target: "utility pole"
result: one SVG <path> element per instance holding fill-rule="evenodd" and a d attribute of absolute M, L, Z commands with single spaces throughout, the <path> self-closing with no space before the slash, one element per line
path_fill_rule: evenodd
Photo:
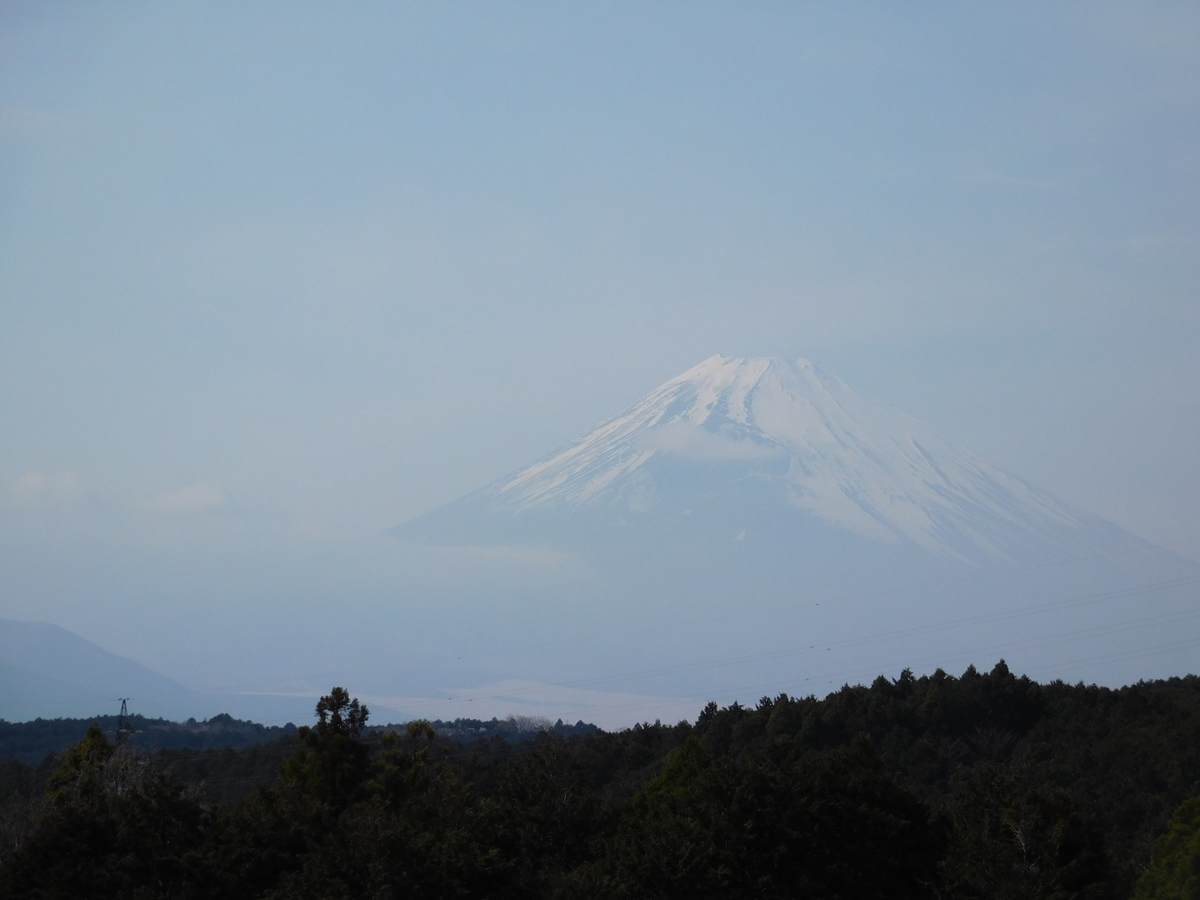
<path fill-rule="evenodd" d="M 116 743 L 118 746 L 122 744 L 132 732 L 132 728 L 128 725 L 128 714 L 127 703 L 130 698 L 126 697 L 117 698 L 121 703 L 116 734 Z"/>

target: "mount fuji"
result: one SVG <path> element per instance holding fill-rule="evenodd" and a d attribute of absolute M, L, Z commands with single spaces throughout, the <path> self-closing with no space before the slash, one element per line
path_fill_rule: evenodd
<path fill-rule="evenodd" d="M 762 539 L 765 528 L 810 534 L 819 525 L 832 534 L 910 550 L 923 556 L 973 563 L 1044 562 L 1132 538 L 951 444 L 910 416 L 872 403 L 806 359 L 734 358 L 717 355 L 666 382 L 617 417 L 604 422 L 574 444 L 398 530 L 401 535 L 470 542 L 491 538 L 509 541 L 535 536 L 551 543 L 566 542 L 577 532 L 593 539 L 598 529 L 665 532 L 702 529 L 740 543 Z"/>
<path fill-rule="evenodd" d="M 616 661 L 717 659 L 728 646 L 747 648 L 742 666 L 759 674 L 764 685 L 785 686 L 801 672 L 824 671 L 835 687 L 842 671 L 876 674 L 893 667 L 979 662 L 1004 656 L 1038 674 L 1078 673 L 1108 680 L 1146 675 L 1144 656 L 1199 621 L 1200 567 L 1050 495 L 953 444 L 907 414 L 876 405 L 807 360 L 714 356 L 675 377 L 562 450 L 393 530 L 409 544 L 523 550 L 533 559 L 571 558 L 585 574 L 566 585 L 493 584 L 468 615 L 481 621 L 531 621 L 548 638 L 528 653 L 549 657 L 538 676 L 550 682 L 566 672 L 602 672 Z M 723 683 L 700 665 L 665 676 L 674 689 L 690 692 Z M 1200 639 L 1165 651 L 1157 665 L 1194 668 Z"/>

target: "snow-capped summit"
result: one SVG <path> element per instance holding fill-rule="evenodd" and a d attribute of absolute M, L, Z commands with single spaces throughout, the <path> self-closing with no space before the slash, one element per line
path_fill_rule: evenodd
<path fill-rule="evenodd" d="M 490 486 L 483 492 L 493 506 L 519 515 L 546 508 L 587 507 L 631 514 L 692 510 L 714 491 L 702 479 L 742 482 L 760 496 L 765 489 L 792 507 L 841 528 L 881 541 L 910 541 L 934 552 L 963 556 L 1010 554 L 1020 533 L 1049 532 L 1082 524 L 1076 513 L 1019 480 L 950 445 L 911 417 L 872 404 L 806 359 L 738 358 L 714 355 L 660 386 L 619 416 L 599 426 L 574 445 Z M 693 469 L 690 485 L 680 485 L 677 476 L 685 468 Z M 679 510 L 662 509 L 673 502 Z"/>
<path fill-rule="evenodd" d="M 1091 520 L 1024 482 L 947 443 L 914 418 L 868 401 L 806 359 L 740 358 L 715 355 L 661 385 L 618 416 L 603 423 L 574 444 L 450 506 L 458 516 L 484 516 L 494 525 L 523 524 L 551 515 L 558 523 L 576 516 L 621 523 L 678 521 L 680 517 L 706 517 L 726 528 L 733 539 L 753 535 L 764 510 L 771 509 L 772 528 L 778 530 L 781 512 L 880 543 L 917 545 L 930 553 L 964 559 L 1006 559 L 1053 554 L 1053 546 Z"/>
<path fill-rule="evenodd" d="M 481 615 L 524 616 L 538 640 L 525 665 L 558 650 L 610 672 L 622 658 L 634 672 L 651 659 L 691 660 L 671 684 L 712 697 L 731 684 L 811 684 L 816 672 L 835 671 L 829 683 L 904 666 L 1003 658 L 1076 677 L 1071 660 L 1104 659 L 1103 675 L 1115 677 L 1111 662 L 1158 645 L 1137 628 L 1193 611 L 1197 566 L 1086 513 L 1078 512 L 944 440 L 910 416 L 874 404 L 809 361 L 713 356 L 666 382 L 568 447 L 394 530 L 395 537 L 447 549 L 446 560 L 488 560 L 480 605 L 458 606 L 452 593 L 433 595 L 473 628 Z M 727 658 L 733 646 L 750 676 L 733 677 L 723 664 L 704 676 L 695 660 Z"/>

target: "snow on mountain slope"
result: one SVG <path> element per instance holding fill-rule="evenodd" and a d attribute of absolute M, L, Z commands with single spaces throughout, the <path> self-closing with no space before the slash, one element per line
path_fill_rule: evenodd
<path fill-rule="evenodd" d="M 732 468 L 747 489 L 767 490 L 791 507 L 852 533 L 883 542 L 909 541 L 939 555 L 1004 557 L 1014 552 L 1015 542 L 1029 543 L 1084 526 L 1086 518 L 1021 481 L 950 445 L 909 416 L 871 404 L 807 360 L 725 357 L 718 354 L 667 382 L 622 414 L 596 428 L 576 444 L 485 489 L 479 498 L 494 512 L 506 511 L 519 516 L 548 510 L 603 509 L 636 515 L 662 509 L 667 500 L 658 488 L 665 471 L 689 462 L 719 463 Z"/>
<path fill-rule="evenodd" d="M 1086 513 L 1080 513 L 952 445 L 910 417 L 872 404 L 809 362 L 716 356 L 665 383 L 625 411 L 549 457 L 395 529 L 397 538 L 510 560 L 554 550 L 570 563 L 494 566 L 481 588 L 472 581 L 466 601 L 447 591 L 442 602 L 456 619 L 489 636 L 526 622 L 532 642 L 520 653 L 524 676 L 561 684 L 564 672 L 602 672 L 645 669 L 644 659 L 674 659 L 682 668 L 661 686 L 664 693 L 710 693 L 730 684 L 778 686 L 827 666 L 832 671 L 897 671 L 904 666 L 943 665 L 956 652 L 965 662 L 1004 658 L 1049 669 L 1063 661 L 1101 659 L 1086 677 L 1139 677 L 1137 655 L 1174 637 L 1161 623 L 1193 611 L 1196 566 Z M 728 655 L 733 647 L 746 663 L 736 678 L 725 669 L 703 676 L 694 661 Z M 1110 660 L 1130 658 L 1119 676 Z"/>
<path fill-rule="evenodd" d="M 859 538 L 879 545 L 914 546 L 931 555 L 966 561 L 1038 561 L 1092 547 L 1110 525 L 1068 506 L 945 441 L 912 417 L 871 403 L 809 361 L 717 356 L 711 357 L 660 386 L 623 413 L 597 427 L 578 442 L 402 529 L 411 534 L 432 523 L 486 521 L 490 528 L 528 534 L 535 522 L 652 523 L 658 534 L 689 517 L 728 527 L 729 540 L 745 539 L 744 531 L 787 530 L 793 522 Z"/>

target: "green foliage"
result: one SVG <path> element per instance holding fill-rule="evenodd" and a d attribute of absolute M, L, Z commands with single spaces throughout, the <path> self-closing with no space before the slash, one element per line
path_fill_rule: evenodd
<path fill-rule="evenodd" d="M 107 786 L 104 781 L 108 762 L 112 758 L 114 750 L 98 727 L 92 724 L 81 741 L 64 755 L 58 767 L 50 778 L 48 796 L 52 801 L 61 805 L 94 801 Z"/>
<path fill-rule="evenodd" d="M 127 742 L 139 750 L 150 752 L 248 748 L 290 740 L 297 735 L 296 725 L 266 726 L 220 714 L 201 721 L 175 722 L 136 715 L 128 717 L 127 722 L 132 731 Z M 101 716 L 91 719 L 45 719 L 16 723 L 0 720 L 0 761 L 13 760 L 37 766 L 49 755 L 63 753 L 80 742 L 92 725 L 98 726 L 105 735 L 114 736 L 118 723 L 118 716 Z M 436 720 L 429 723 L 437 734 L 459 742 L 484 741 L 497 737 L 510 741 L 531 740 L 543 730 L 563 737 L 598 733 L 598 727 L 585 723 L 537 723 L 538 727 L 527 727 L 528 723 L 513 718 L 484 720 L 462 718 L 451 721 Z M 367 725 L 366 732 L 393 730 L 393 725 Z"/>
<path fill-rule="evenodd" d="M 885 776 L 877 758 L 866 742 L 856 742 L 850 749 L 807 757 L 765 752 L 761 747 L 737 755 L 707 750 L 705 736 L 692 736 L 668 757 L 664 769 L 634 800 L 622 831 L 619 874 L 630 896 L 661 897 L 791 896 L 930 897 L 942 851 L 942 836 L 924 805 Z"/>
<path fill-rule="evenodd" d="M 1195 797 L 1182 804 L 1170 821 L 1166 832 L 1155 844 L 1152 863 L 1138 881 L 1134 896 L 1135 900 L 1200 900 L 1200 797 Z"/>
<path fill-rule="evenodd" d="M 953 843 L 946 865 L 947 882 L 954 887 L 954 896 L 1020 899 L 1029 897 L 1062 898 L 1105 895 L 1109 877 L 1102 836 L 1094 826 L 1084 821 L 1068 793 L 1060 789 L 1035 786 L 1012 765 L 986 763 L 962 775 L 950 809 Z"/>
<path fill-rule="evenodd" d="M 524 730 L 516 723 L 411 723 L 403 729 L 367 727 L 368 711 L 340 687 L 319 701 L 314 724 L 283 741 L 236 750 L 164 750 L 152 757 L 127 745 L 113 748 L 98 728 L 41 769 L 0 764 L 0 896 L 191 897 L 785 897 L 1126 898 L 1137 885 L 1138 897 L 1195 897 L 1200 800 L 1172 810 L 1200 789 L 1200 679 L 1189 677 L 1113 690 L 1058 683 L 1040 686 L 998 665 L 985 674 L 879 677 L 868 687 L 847 687 L 825 698 L 763 697 L 754 708 L 708 704 L 693 725 L 640 725 L 618 734 L 559 724 Z"/>
<path fill-rule="evenodd" d="M 368 708 L 360 704 L 357 698 L 351 699 L 345 688 L 334 686 L 329 695 L 323 696 L 316 705 L 317 724 L 314 730 L 321 737 L 337 736 L 356 737 L 360 736 L 369 716 Z"/>
<path fill-rule="evenodd" d="M 317 723 L 314 727 L 302 727 L 298 733 L 303 747 L 284 767 L 284 778 L 295 790 L 337 811 L 354 801 L 367 775 L 368 749 L 363 739 L 363 730 L 369 715 L 368 709 L 350 696 L 344 688 L 334 687 L 329 695 L 321 697 L 315 708 Z"/>
<path fill-rule="evenodd" d="M 79 744 L 66 753 L 48 781 L 47 804 L 35 808 L 36 824 L 12 853 L 5 855 L 0 873 L 0 896 L 109 897 L 163 897 L 162 885 L 191 883 L 196 861 L 192 852 L 199 847 L 206 829 L 206 813 L 187 793 L 164 778 L 154 765 L 123 747 L 113 748 L 99 729 L 93 726 Z"/>

